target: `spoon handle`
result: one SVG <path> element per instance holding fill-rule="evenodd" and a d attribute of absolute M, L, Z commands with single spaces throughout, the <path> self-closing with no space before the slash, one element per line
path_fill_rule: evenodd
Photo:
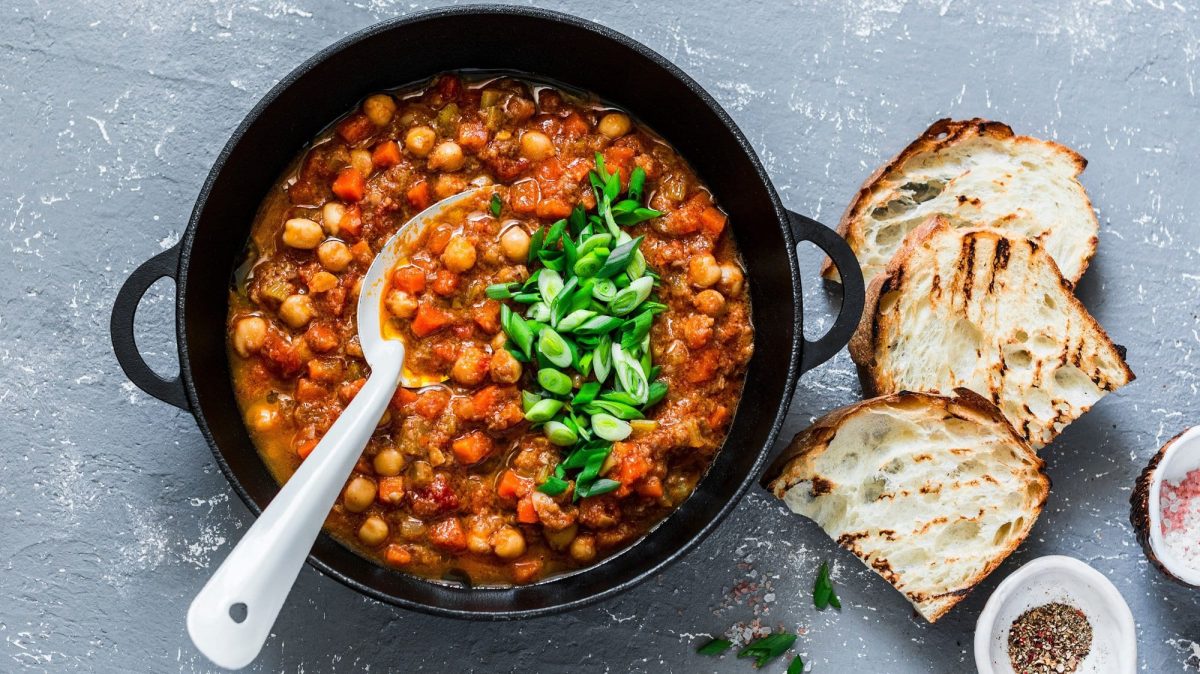
<path fill-rule="evenodd" d="M 187 617 L 188 632 L 197 649 L 219 666 L 236 670 L 248 664 L 258 655 L 298 574 L 330 510 L 395 391 L 400 375 L 402 358 L 379 358 L 379 367 L 373 366 L 370 378 L 300 466 L 250 528 L 191 603 Z"/>

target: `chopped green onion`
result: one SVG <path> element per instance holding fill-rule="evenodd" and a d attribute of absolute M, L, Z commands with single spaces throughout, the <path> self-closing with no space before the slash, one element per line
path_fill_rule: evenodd
<path fill-rule="evenodd" d="M 626 273 L 630 279 L 636 279 L 641 277 L 646 274 L 647 270 L 646 260 L 641 250 L 636 250 L 629 264 L 626 269 Z"/>
<path fill-rule="evenodd" d="M 553 248 L 554 244 L 559 242 L 566 227 L 566 220 L 558 220 L 552 224 L 547 232 L 542 247 Z"/>
<path fill-rule="evenodd" d="M 622 327 L 625 332 L 621 340 L 622 347 L 628 351 L 640 345 L 643 339 L 649 332 L 653 319 L 653 313 L 646 311 L 642 311 L 632 319 L 627 320 Z"/>
<path fill-rule="evenodd" d="M 501 199 L 498 193 L 493 193 L 490 200 L 490 210 L 494 218 L 495 217 L 499 217 L 502 209 L 502 204 Z"/>
<path fill-rule="evenodd" d="M 630 175 L 627 193 L 630 199 L 636 202 L 642 202 L 643 191 L 647 175 L 642 166 L 635 166 Z"/>
<path fill-rule="evenodd" d="M 638 247 L 644 238 L 640 236 L 627 242 L 618 245 L 608 256 L 604 264 L 596 274 L 596 276 L 603 278 L 611 277 L 623 271 L 628 265 Z"/>
<path fill-rule="evenodd" d="M 596 315 L 596 312 L 584 309 L 580 309 L 572 312 L 565 317 L 559 322 L 558 329 L 565 332 L 571 332 L 577 328 L 586 321 Z"/>
<path fill-rule="evenodd" d="M 567 481 L 557 476 L 551 475 L 541 484 L 536 487 L 537 490 L 550 496 L 556 496 L 565 492 L 570 485 Z"/>
<path fill-rule="evenodd" d="M 528 413 L 532 407 L 542 400 L 542 397 L 533 392 L 523 390 L 521 393 L 523 411 Z"/>
<path fill-rule="evenodd" d="M 562 290 L 564 286 L 564 281 L 559 273 L 551 269 L 542 269 L 538 279 L 538 290 L 541 297 L 546 303 L 550 304 Z"/>
<path fill-rule="evenodd" d="M 613 366 L 617 379 L 623 390 L 631 395 L 640 404 L 644 404 L 648 397 L 648 382 L 640 364 L 624 351 L 620 344 L 614 344 L 612 348 Z"/>
<path fill-rule="evenodd" d="M 545 423 L 543 431 L 548 440 L 552 443 L 559 446 L 570 446 L 574 444 L 578 441 L 578 434 L 566 425 L 558 421 L 551 420 Z"/>
<path fill-rule="evenodd" d="M 505 305 L 501 305 L 501 322 L 504 332 L 508 335 L 528 359 L 532 354 L 533 334 L 528 325 L 520 316 L 514 313 Z"/>
<path fill-rule="evenodd" d="M 594 250 L 580 258 L 574 263 L 573 270 L 577 276 L 588 277 L 596 275 L 605 265 L 604 259 L 600 254 L 600 250 Z"/>
<path fill-rule="evenodd" d="M 605 478 L 601 478 L 590 482 L 587 487 L 578 494 L 578 497 L 583 498 L 601 495 L 618 489 L 622 484 L 615 480 Z"/>
<path fill-rule="evenodd" d="M 668 388 L 667 384 L 658 379 L 650 383 L 648 395 L 645 405 L 647 407 L 653 406 L 662 400 L 666 395 Z"/>
<path fill-rule="evenodd" d="M 618 290 L 614 282 L 609 279 L 596 279 L 592 289 L 592 295 L 596 300 L 607 303 L 614 299 Z"/>
<path fill-rule="evenodd" d="M 538 342 L 538 350 L 548 361 L 561 368 L 566 368 L 572 364 L 572 354 L 567 342 L 561 335 L 552 328 L 546 327 L 540 331 Z"/>
<path fill-rule="evenodd" d="M 630 420 L 638 420 L 644 418 L 644 414 L 638 409 L 632 405 L 618 402 L 602 400 L 596 400 L 591 403 L 582 407 L 581 410 L 589 414 L 608 414 L 619 419 Z"/>
<path fill-rule="evenodd" d="M 527 304 L 531 304 L 540 301 L 541 297 L 538 293 L 520 293 L 513 296 L 512 298 L 515 302 Z"/>
<path fill-rule="evenodd" d="M 585 405 L 593 401 L 601 388 L 600 382 L 593 381 L 583 384 L 571 402 L 573 406 L 580 406 Z"/>
<path fill-rule="evenodd" d="M 643 277 L 631 282 L 629 286 L 618 292 L 616 296 L 610 304 L 610 308 L 615 315 L 622 316 L 630 313 L 648 298 L 653 287 L 653 280 L 648 277 Z"/>
<path fill-rule="evenodd" d="M 580 235 L 586 224 L 587 217 L 586 212 L 582 204 L 577 204 L 568 218 L 568 225 L 572 233 L 577 236 Z"/>
<path fill-rule="evenodd" d="M 544 302 L 536 302 L 530 306 L 526 313 L 526 318 L 543 323 L 549 322 L 551 317 L 550 307 Z"/>
<path fill-rule="evenodd" d="M 611 370 L 612 361 L 611 356 L 612 341 L 610 336 L 604 334 L 600 339 L 595 350 L 595 355 L 592 362 L 593 370 L 596 380 L 602 384 L 606 381 Z"/>
<path fill-rule="evenodd" d="M 520 287 L 520 284 L 514 283 L 503 283 L 501 284 L 494 284 L 490 285 L 485 289 L 485 293 L 489 298 L 499 300 L 509 299 L 513 296 L 513 292 Z"/>
<path fill-rule="evenodd" d="M 840 610 L 841 606 L 840 601 L 835 594 L 827 563 L 822 563 L 819 570 L 814 586 L 813 594 L 814 606 L 819 610 L 823 610 L 831 605 Z"/>
<path fill-rule="evenodd" d="M 588 335 L 602 334 L 607 333 L 621 325 L 623 323 L 622 319 L 613 316 L 599 315 L 591 318 L 583 323 L 574 330 L 575 334 Z"/>
<path fill-rule="evenodd" d="M 801 656 L 795 656 L 790 663 L 785 673 L 786 674 L 803 674 L 805 666 Z"/>
<path fill-rule="evenodd" d="M 618 225 L 629 226 L 661 216 L 662 213 L 653 209 L 638 207 L 627 213 L 614 214 L 614 220 Z"/>
<path fill-rule="evenodd" d="M 532 234 L 528 258 L 528 263 L 531 265 L 540 258 L 540 254 L 544 240 L 545 234 L 545 228 L 539 228 Z"/>
<path fill-rule="evenodd" d="M 525 416 L 526 420 L 535 423 L 542 423 L 550 420 L 564 407 L 563 401 L 547 398 L 538 401 L 527 410 Z M 555 372 L 552 370 L 543 370 L 543 372 Z M 539 381 L 542 375 L 539 372 Z"/>
<path fill-rule="evenodd" d="M 714 638 L 699 647 L 696 652 L 701 655 L 711 656 L 720 655 L 732 647 L 732 641 L 725 639 Z"/>
<path fill-rule="evenodd" d="M 613 442 L 624 440 L 631 434 L 632 429 L 629 423 L 608 414 L 600 413 L 591 416 L 591 425 L 597 436 Z"/>
<path fill-rule="evenodd" d="M 585 239 L 578 247 L 578 253 L 581 257 L 591 252 L 599 247 L 607 246 L 613 239 L 612 235 L 605 233 L 601 233 L 592 235 Z"/>
<path fill-rule="evenodd" d="M 548 391 L 557 395 L 566 395 L 571 391 L 572 385 L 571 379 L 565 374 L 552 368 L 541 368 L 537 374 L 537 378 L 540 385 Z"/>

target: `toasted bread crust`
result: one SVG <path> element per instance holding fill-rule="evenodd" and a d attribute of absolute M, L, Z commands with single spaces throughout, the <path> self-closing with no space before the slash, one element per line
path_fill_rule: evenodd
<path fill-rule="evenodd" d="M 1003 429 L 1014 446 L 1019 447 L 1032 466 L 1036 477 L 1036 491 L 1029 492 L 1034 496 L 1033 510 L 1028 515 L 1023 528 L 1002 551 L 971 576 L 965 586 L 934 595 L 906 593 L 906 597 L 914 604 L 942 600 L 923 615 L 932 623 L 942 617 L 993 571 L 1024 541 L 1047 501 L 1051 482 L 1043 470 L 1045 465 L 1023 437 L 1015 430 L 996 406 L 969 389 L 958 388 L 949 396 L 906 391 L 866 400 L 829 412 L 795 437 L 783 454 L 775 460 L 765 474 L 764 485 L 779 498 L 783 499 L 786 492 L 815 473 L 815 460 L 828 446 L 846 420 L 864 410 L 874 407 L 905 407 L 916 406 L 955 417 Z M 891 583 L 895 585 L 894 574 L 887 564 L 870 566 Z M 863 558 L 851 540 L 838 540 L 839 544 Z"/>
<path fill-rule="evenodd" d="M 887 347 L 880 338 L 881 327 L 879 305 L 881 298 L 889 292 L 903 290 L 906 270 L 915 256 L 929 240 L 941 233 L 956 228 L 943 216 L 932 216 L 907 236 L 884 272 L 873 279 L 867 290 L 862 318 L 848 345 L 848 350 L 858 372 L 864 395 L 873 396 L 892 392 L 889 384 L 882 376 L 877 358 Z M 1087 327 L 1102 339 L 1111 343 L 1110 337 L 1074 294 L 1072 284 L 1063 278 L 1053 258 L 1033 242 L 1029 241 L 1035 255 L 1051 265 L 1074 315 L 1082 319 Z M 978 237 L 987 237 L 997 241 L 1014 239 L 1002 231 L 986 228 L 969 228 L 971 235 Z M 1120 366 L 1127 383 L 1137 378 L 1125 361 L 1123 348 L 1114 345 L 1120 356 Z"/>
<path fill-rule="evenodd" d="M 962 120 L 943 118 L 934 122 L 916 139 L 891 159 L 880 166 L 868 176 L 845 209 L 836 230 L 850 245 L 855 252 L 859 251 L 863 238 L 861 224 L 866 209 L 878 191 L 883 189 L 882 180 L 894 171 L 898 171 L 914 156 L 939 152 L 972 138 L 984 137 L 1021 144 L 1029 143 L 1049 147 L 1075 165 L 1077 177 L 1087 167 L 1087 161 L 1081 154 L 1062 144 L 1029 136 L 1017 136 L 1009 126 L 1004 123 L 977 118 Z M 1090 252 L 1082 262 L 1078 276 L 1069 280 L 1073 285 L 1086 270 L 1098 246 L 1098 237 L 1091 236 L 1087 247 Z M 825 258 L 821 268 L 821 275 L 829 280 L 841 281 L 831 258 Z M 1085 191 L 1084 195 L 1092 221 L 1098 223 L 1090 198 Z"/>

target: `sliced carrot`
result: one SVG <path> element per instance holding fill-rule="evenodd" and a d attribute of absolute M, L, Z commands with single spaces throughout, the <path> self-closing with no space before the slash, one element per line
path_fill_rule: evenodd
<path fill-rule="evenodd" d="M 500 312 L 500 303 L 495 300 L 489 299 L 472 309 L 472 317 L 475 323 L 484 331 L 490 334 L 496 334 L 501 328 L 499 320 Z"/>
<path fill-rule="evenodd" d="M 710 207 L 701 212 L 700 217 L 701 226 L 704 231 L 715 238 L 721 234 L 726 224 L 727 216 L 718 209 L 714 207 Z"/>
<path fill-rule="evenodd" d="M 339 223 L 339 235 L 346 235 L 356 237 L 360 236 L 362 231 L 362 221 L 361 210 L 357 204 L 352 204 L 347 206 L 342 219 Z M 360 258 L 358 260 L 364 264 L 369 264 L 371 260 L 369 257 L 365 262 Z"/>
<path fill-rule="evenodd" d="M 458 551 L 465 550 L 467 546 L 466 533 L 460 521 L 455 517 L 451 517 L 434 524 L 427 529 L 427 536 L 432 545 L 451 551 Z"/>
<path fill-rule="evenodd" d="M 366 378 L 360 378 L 354 381 L 345 383 L 340 386 L 338 390 L 339 396 L 343 403 L 348 403 L 353 399 L 366 383 Z M 397 390 L 408 390 L 401 388 Z"/>
<path fill-rule="evenodd" d="M 527 179 L 510 186 L 510 208 L 517 213 L 527 214 L 536 211 L 540 195 L 540 189 L 536 180 Z"/>
<path fill-rule="evenodd" d="M 468 465 L 477 463 L 487 457 L 494 448 L 492 439 L 478 430 L 456 439 L 452 444 L 452 450 L 456 458 L 461 464 Z"/>
<path fill-rule="evenodd" d="M 394 140 L 388 140 L 376 146 L 372 152 L 372 161 L 374 165 L 384 168 L 391 167 L 401 162 L 401 156 L 399 146 Z"/>
<path fill-rule="evenodd" d="M 394 408 L 398 410 L 404 406 L 412 403 L 418 400 L 418 394 L 407 388 L 402 386 L 397 388 L 391 399 L 390 405 Z"/>
<path fill-rule="evenodd" d="M 385 551 L 385 560 L 390 564 L 398 566 L 402 566 L 411 563 L 412 559 L 411 553 L 402 546 L 394 544 L 389 544 Z"/>
<path fill-rule="evenodd" d="M 451 316 L 437 307 L 427 303 L 420 303 L 416 315 L 411 324 L 411 328 L 414 334 L 419 337 L 425 337 L 444 328 L 450 322 Z"/>
<path fill-rule="evenodd" d="M 427 243 L 429 250 L 436 255 L 442 255 L 454 233 L 453 229 L 447 225 L 441 225 L 434 228 L 430 234 Z"/>
<path fill-rule="evenodd" d="M 345 119 L 338 124 L 336 128 L 337 134 L 348 143 L 354 144 L 366 139 L 375 131 L 376 127 L 364 113 L 358 112 Z"/>
<path fill-rule="evenodd" d="M 519 523 L 532 524 L 537 523 L 539 519 L 531 498 L 528 496 L 524 496 L 517 502 L 517 518 Z"/>
<path fill-rule="evenodd" d="M 571 214 L 572 206 L 565 200 L 558 198 L 552 198 L 550 199 L 543 199 L 538 202 L 536 210 L 539 218 L 550 220 L 565 218 Z"/>
<path fill-rule="evenodd" d="M 431 420 L 435 419 L 440 416 L 449 402 L 449 394 L 442 390 L 435 389 L 428 390 L 420 394 L 414 406 L 416 413 L 425 418 Z"/>
<path fill-rule="evenodd" d="M 509 498 L 516 499 L 527 495 L 531 492 L 533 487 L 532 480 L 520 476 L 510 468 L 502 474 L 497 484 L 496 491 L 498 496 L 505 498 Z"/>
<path fill-rule="evenodd" d="M 345 201 L 354 202 L 360 201 L 365 195 L 366 182 L 362 175 L 352 168 L 345 168 L 339 172 L 331 187 L 334 194 Z"/>
<path fill-rule="evenodd" d="M 488 386 L 475 393 L 471 398 L 471 402 L 475 417 L 480 419 L 486 417 L 497 404 L 499 397 L 499 389 L 495 386 Z"/>
<path fill-rule="evenodd" d="M 341 381 L 343 374 L 343 369 L 341 361 L 331 358 L 315 358 L 307 362 L 308 375 L 311 379 L 325 383 L 337 383 Z"/>
<path fill-rule="evenodd" d="M 436 273 L 432 286 L 432 290 L 437 294 L 444 297 L 452 295 L 458 290 L 460 279 L 459 275 L 443 268 Z"/>
<path fill-rule="evenodd" d="M 312 438 L 304 441 L 297 445 L 295 450 L 301 461 L 311 454 L 319 442 L 318 438 Z"/>
<path fill-rule="evenodd" d="M 426 285 L 426 279 L 424 270 L 419 267 L 412 265 L 408 265 L 395 270 L 392 275 L 392 283 L 395 288 L 402 290 L 411 294 L 418 294 L 424 290 Z"/>
<path fill-rule="evenodd" d="M 404 484 L 404 478 L 397 476 L 392 477 L 381 477 L 378 481 L 378 485 L 377 498 L 379 502 L 389 505 L 399 505 L 403 500 L 405 495 Z"/>
<path fill-rule="evenodd" d="M 321 384 L 317 383 L 312 379 L 303 377 L 297 380 L 294 396 L 299 402 L 315 402 L 321 400 L 327 395 L 327 391 Z"/>
<path fill-rule="evenodd" d="M 419 180 L 408 189 L 406 196 L 410 204 L 415 208 L 423 210 L 432 204 L 432 197 L 429 183 L 425 180 Z"/>

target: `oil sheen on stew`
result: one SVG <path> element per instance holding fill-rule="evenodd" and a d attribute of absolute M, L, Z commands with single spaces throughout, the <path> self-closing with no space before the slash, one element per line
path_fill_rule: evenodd
<path fill-rule="evenodd" d="M 473 584 L 521 584 L 591 565 L 636 541 L 689 497 L 722 445 L 740 396 L 754 336 L 744 274 L 726 216 L 684 160 L 671 147 L 628 115 L 585 94 L 517 78 L 445 74 L 416 88 L 374 94 L 311 143 L 264 199 L 231 293 L 227 328 L 234 389 L 253 441 L 277 480 L 286 481 L 364 383 L 368 371 L 356 333 L 355 310 L 360 281 L 381 245 L 408 219 L 436 201 L 475 186 L 492 186 L 489 192 L 430 226 L 391 275 L 383 305 L 388 333 L 408 343 L 407 367 L 431 383 L 422 389 L 399 389 L 325 523 L 327 531 L 365 556 L 391 568 L 430 578 L 468 577 Z M 573 299 L 572 306 L 554 307 L 552 268 Z M 602 267 L 636 239 L 636 253 L 609 270 Z M 577 291 L 587 282 L 590 298 Z"/>

